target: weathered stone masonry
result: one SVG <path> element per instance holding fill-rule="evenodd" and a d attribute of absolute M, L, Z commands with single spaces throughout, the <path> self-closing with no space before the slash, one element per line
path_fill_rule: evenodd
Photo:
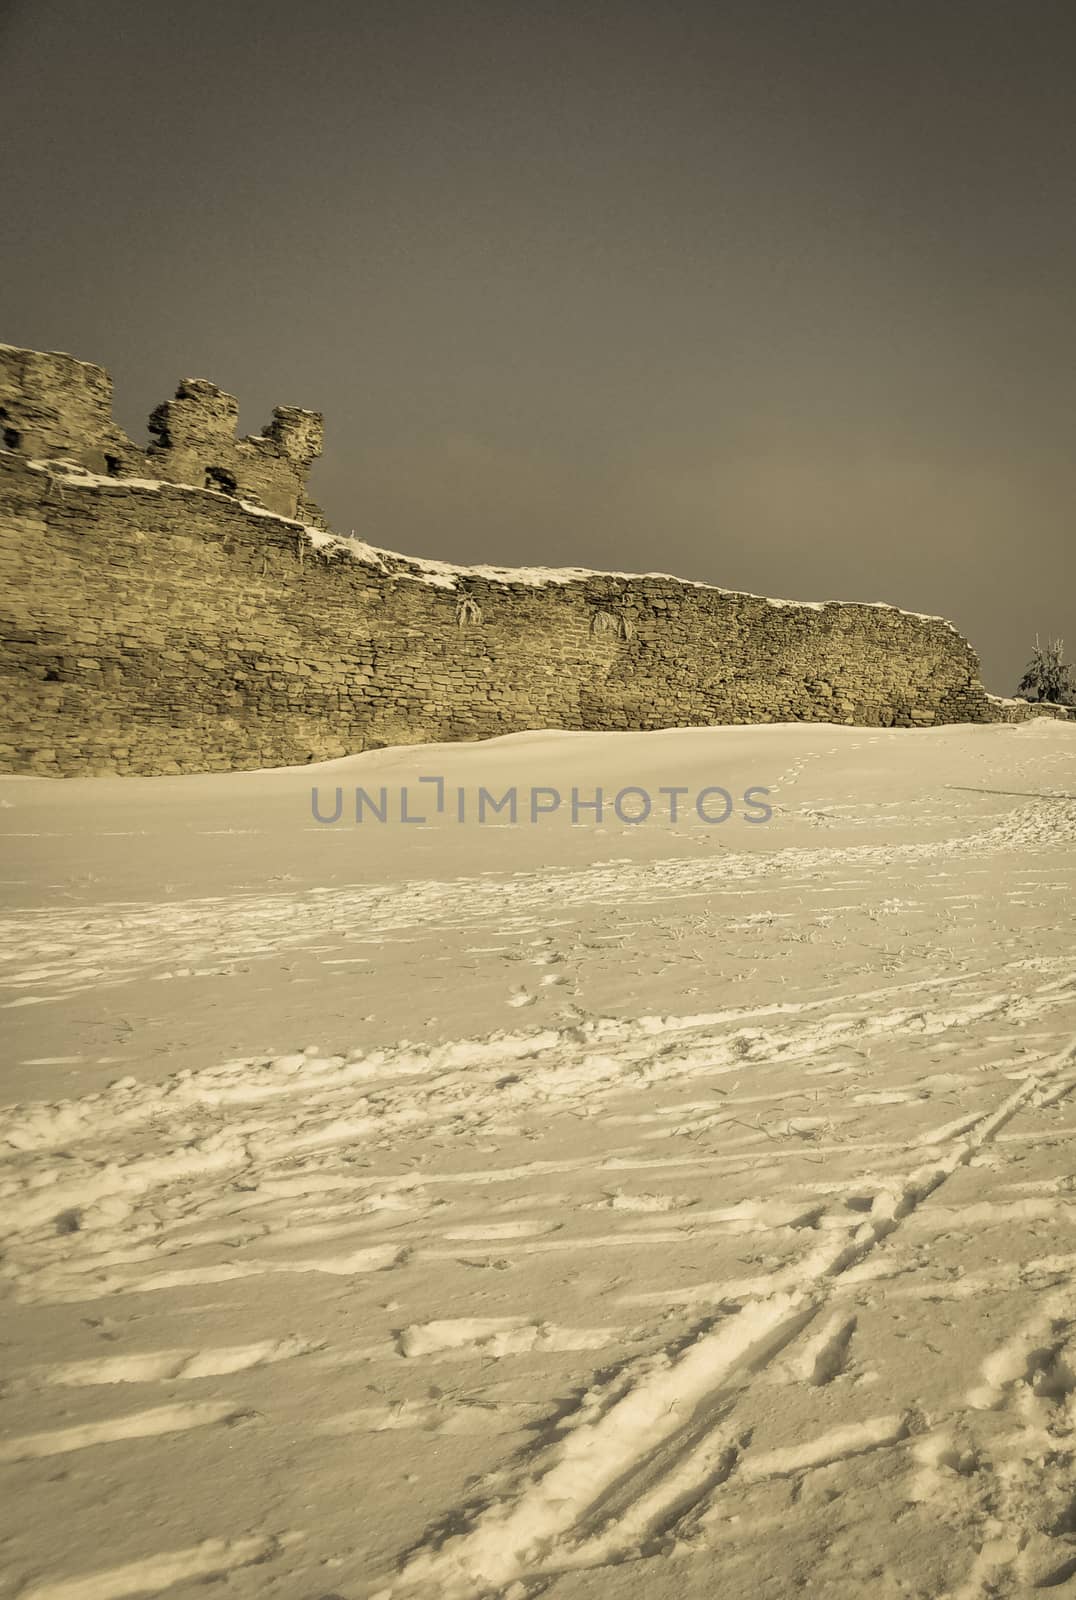
<path fill-rule="evenodd" d="M 187 772 L 297 763 L 388 744 L 478 738 L 531 728 L 630 729 L 798 719 L 899 726 L 997 719 L 971 648 L 947 622 L 876 605 L 779 603 L 664 577 L 603 574 L 516 574 L 424 564 L 327 535 L 305 495 L 305 473 L 320 445 L 320 417 L 280 408 L 267 434 L 236 443 L 234 401 L 191 379 L 151 419 L 157 442 L 142 455 L 112 427 L 106 374 L 65 357 L 7 352 L 22 387 L 6 386 L 8 448 L 0 453 L 0 555 L 5 583 L 0 762 L 4 770 L 47 774 Z M 34 374 L 54 380 L 65 361 L 86 371 L 76 386 L 57 395 Z M 224 485 L 207 475 L 211 466 L 232 476 Z"/>
<path fill-rule="evenodd" d="M 205 379 L 185 379 L 179 384 L 174 398 L 157 407 L 148 421 L 152 439 L 144 452 L 122 433 L 112 420 L 112 382 L 106 370 L 64 354 L 35 352 L 0 344 L 0 444 L 26 458 L 63 459 L 115 478 L 145 477 L 238 495 L 283 516 L 321 523 L 317 508 L 306 499 L 305 480 L 311 464 L 321 453 L 324 421 L 318 413 L 278 406 L 262 434 L 237 440 L 238 402 Z"/>

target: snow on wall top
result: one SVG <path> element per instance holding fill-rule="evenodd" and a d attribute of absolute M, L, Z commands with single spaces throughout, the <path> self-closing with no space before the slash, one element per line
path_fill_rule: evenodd
<path fill-rule="evenodd" d="M 25 461 L 31 470 L 74 481 L 80 486 L 116 492 L 131 490 L 158 492 L 163 488 L 183 493 L 211 494 L 239 505 L 247 514 L 272 520 L 302 533 L 312 547 L 329 555 L 346 556 L 385 575 L 452 591 L 465 579 L 535 586 L 563 585 L 598 578 L 629 580 L 653 579 L 738 598 L 757 599 L 775 607 L 821 611 L 829 606 L 853 605 L 893 611 L 905 616 L 942 624 L 956 634 L 960 632 L 948 618 L 912 611 L 884 602 L 794 600 L 760 595 L 661 572 L 638 573 L 576 567 L 549 568 L 459 564 L 437 559 L 410 556 L 370 544 L 352 534 L 343 536 L 275 513 L 255 503 L 213 490 L 145 477 L 113 477 L 96 473 L 71 460 L 51 459 Z"/>
<path fill-rule="evenodd" d="M 71 423 L 75 431 L 66 445 L 62 441 L 48 460 L 28 442 L 23 461 L 37 469 L 76 475 L 86 487 L 155 491 L 164 483 L 193 492 L 213 493 L 209 479 L 232 476 L 232 496 L 251 515 L 267 516 L 302 529 L 312 545 L 328 554 L 346 555 L 387 575 L 452 590 L 468 579 L 532 586 L 564 585 L 599 578 L 659 580 L 720 594 L 758 600 L 777 607 L 820 611 L 831 605 L 863 605 L 937 623 L 959 633 L 947 618 L 907 610 L 884 602 L 794 600 L 756 595 L 666 573 L 625 573 L 575 567 L 560 568 L 473 566 L 409 556 L 377 547 L 353 536 L 340 536 L 295 518 L 310 509 L 303 483 L 306 467 L 321 449 L 321 414 L 290 408 L 276 408 L 273 427 L 237 443 L 233 438 L 224 473 L 202 461 L 201 439 L 183 441 L 182 461 L 172 463 L 173 470 L 159 477 L 141 476 L 139 468 L 159 466 L 153 456 L 168 452 L 159 444 L 149 446 L 149 459 L 124 448 L 112 462 L 119 470 L 107 478 L 97 471 L 103 459 L 67 459 L 86 455 L 77 420 Z M 42 353 L 0 343 L 0 356 L 17 356 L 27 363 L 59 361 L 83 368 L 87 374 L 104 380 L 106 412 L 111 412 L 111 379 L 104 369 L 61 352 Z M 170 417 L 192 401 L 186 390 L 211 391 L 212 398 L 233 407 L 237 403 L 204 380 L 184 380 L 174 400 L 158 408 L 151 420 Z M 277 467 L 296 470 L 279 483 Z M 220 443 L 211 427 L 213 449 L 219 452 Z M 280 463 L 268 458 L 280 453 Z"/>
<path fill-rule="evenodd" d="M 629 580 L 656 579 L 725 595 L 761 600 L 776 607 L 822 610 L 828 605 L 856 604 L 895 611 L 924 620 L 940 622 L 956 632 L 955 626 L 944 617 L 909 611 L 886 602 L 810 601 L 762 596 L 664 572 L 627 572 L 577 567 L 548 568 L 538 567 L 503 567 L 488 565 L 463 565 L 435 559 L 407 556 L 372 545 L 352 535 L 342 536 L 307 526 L 305 531 L 314 547 L 333 553 L 348 553 L 356 560 L 397 576 L 409 576 L 433 586 L 451 589 L 456 587 L 460 579 L 475 578 L 512 584 L 556 585 L 607 577 Z M 419 570 L 412 573 L 398 570 L 396 564 Z"/>

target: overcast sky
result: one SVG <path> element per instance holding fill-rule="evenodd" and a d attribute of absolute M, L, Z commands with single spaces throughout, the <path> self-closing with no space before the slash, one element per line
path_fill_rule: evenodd
<path fill-rule="evenodd" d="M 206 376 L 240 397 L 242 432 L 258 432 L 275 402 L 324 410 L 328 444 L 313 489 L 334 528 L 404 552 L 457 560 L 658 570 L 779 597 L 880 600 L 952 618 L 981 653 L 988 688 L 1012 693 L 1036 633 L 1076 635 L 1076 9 L 1070 0 L 709 0 L 709 4 L 403 0 L 182 0 L 172 7 L 115 0 L 0 0 L 0 225 L 4 230 L 0 339 L 98 361 L 114 374 L 117 421 L 143 443 L 147 412 L 185 376 Z"/>

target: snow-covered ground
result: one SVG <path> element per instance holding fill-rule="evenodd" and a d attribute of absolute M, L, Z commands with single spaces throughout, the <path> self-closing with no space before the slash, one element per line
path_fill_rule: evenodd
<path fill-rule="evenodd" d="M 761 1597 L 1076 1594 L 1076 961 L 1076 726 L 1040 722 L 916 731 L 794 726 L 610 735 L 532 734 L 475 745 L 388 750 L 305 769 L 215 777 L 0 783 L 0 824 L 8 837 L 2 925 L 2 1390 L 0 1572 L 21 1600 L 112 1600 L 139 1593 L 291 1600 Z M 568 816 L 569 790 L 597 787 L 654 795 L 646 823 Z M 520 822 L 472 816 L 478 790 L 520 792 Z M 701 822 L 693 796 L 720 784 L 738 800 L 726 824 Z M 354 786 L 389 792 L 389 822 L 352 821 Z M 771 790 L 772 821 L 743 821 L 738 797 L 750 786 Z M 532 787 L 560 789 L 560 811 L 525 820 Z M 313 820 L 311 786 L 325 815 L 342 787 L 342 821 Z M 398 821 L 400 788 L 426 823 Z M 674 824 L 662 786 L 687 789 Z"/>

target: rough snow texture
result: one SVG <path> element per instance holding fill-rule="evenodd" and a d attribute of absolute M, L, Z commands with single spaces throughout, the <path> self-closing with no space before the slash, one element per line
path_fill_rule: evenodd
<path fill-rule="evenodd" d="M 456 749 L 454 779 L 498 786 L 517 769 L 602 784 L 652 768 L 693 786 L 715 772 L 768 782 L 777 807 L 771 829 L 705 827 L 388 830 L 375 838 L 302 827 L 306 771 L 90 784 L 7 780 L 0 820 L 21 854 L 0 941 L 7 1097 L 0 1114 L 0 1207 L 5 1386 L 0 1401 L 0 1501 L 9 1515 L 0 1576 L 19 1600 L 112 1600 L 142 1594 L 197 1600 L 216 1579 L 234 1600 L 527 1600 L 676 1600 L 746 1595 L 783 1600 L 807 1587 L 834 1600 L 1018 1600 L 1043 1590 L 1069 1594 L 1076 1569 L 1076 991 L 1071 932 L 1076 864 L 1076 728 L 1041 724 L 899 732 L 804 727 L 507 740 Z M 336 782 L 421 773 L 423 752 L 389 750 L 336 765 Z"/>
<path fill-rule="evenodd" d="M 0 453 L 0 574 L 4 581 L 4 650 L 0 662 L 0 770 L 62 776 L 86 772 L 173 773 L 294 764 L 390 745 L 478 739 L 527 729 L 620 730 L 797 720 L 890 726 L 1011 719 L 1019 714 L 985 696 L 974 652 L 949 623 L 884 605 L 777 601 L 664 576 L 481 567 L 409 559 L 327 531 L 305 494 L 305 472 L 320 448 L 321 422 L 315 414 L 279 408 L 265 434 L 236 442 L 236 401 L 204 380 L 186 380 L 150 420 L 155 442 L 141 455 L 113 427 L 108 374 L 70 357 L 0 348 L 4 451 Z"/>

